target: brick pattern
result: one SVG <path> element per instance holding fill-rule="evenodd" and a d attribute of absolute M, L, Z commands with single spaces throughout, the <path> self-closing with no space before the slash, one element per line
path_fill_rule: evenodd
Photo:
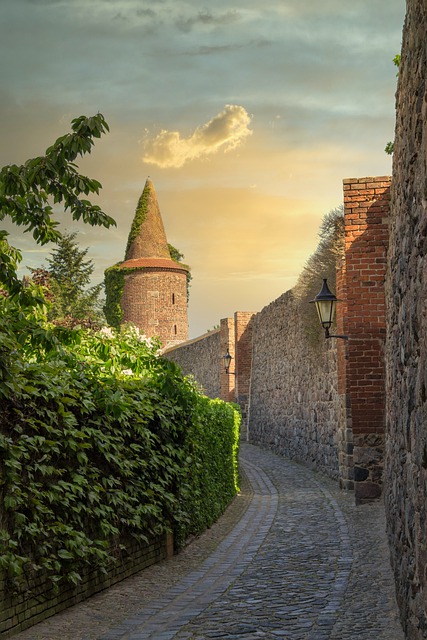
<path fill-rule="evenodd" d="M 225 318 L 220 321 L 220 328 L 205 334 L 200 337 L 172 347 L 164 352 L 164 356 L 178 364 L 186 376 L 191 374 L 202 388 L 205 394 L 212 398 L 220 398 L 228 402 L 236 402 L 236 360 L 235 337 L 235 318 Z M 228 374 L 225 370 L 223 358 L 228 349 L 232 359 Z"/>
<path fill-rule="evenodd" d="M 128 555 L 122 558 L 105 574 L 95 570 L 81 572 L 83 580 L 78 586 L 64 586 L 56 596 L 52 594 L 45 576 L 39 573 L 30 583 L 31 591 L 24 590 L 14 596 L 5 577 L 0 573 L 0 601 L 2 605 L 0 612 L 0 638 L 8 638 L 19 631 L 26 629 L 67 608 L 111 586 L 151 565 L 171 556 L 173 545 L 172 535 L 168 535 L 154 539 L 143 547 L 134 543 L 128 544 Z"/>
<path fill-rule="evenodd" d="M 176 271 L 159 268 L 144 268 L 125 275 L 125 284 L 121 302 L 123 313 L 123 322 L 132 322 L 148 337 L 158 336 L 165 347 L 188 340 L 187 289 L 186 271 L 178 269 Z"/>
<path fill-rule="evenodd" d="M 354 478 L 356 504 L 366 502 L 381 496 L 385 434 L 385 380 L 384 347 L 386 329 L 384 284 L 386 273 L 390 200 L 390 176 L 347 179 L 343 181 L 345 217 L 345 264 L 339 267 L 338 293 L 346 302 L 337 312 L 339 329 L 349 336 L 349 343 L 339 346 L 339 387 L 346 413 L 345 434 L 341 433 L 340 444 L 340 464 L 348 466 L 348 483 Z"/>
<path fill-rule="evenodd" d="M 220 378 L 220 398 L 229 402 L 236 402 L 236 361 L 235 338 L 235 322 L 234 318 L 226 318 L 220 320 L 220 352 L 219 356 Z M 227 348 L 232 358 L 228 374 L 226 371 L 222 357 L 227 353 Z"/>

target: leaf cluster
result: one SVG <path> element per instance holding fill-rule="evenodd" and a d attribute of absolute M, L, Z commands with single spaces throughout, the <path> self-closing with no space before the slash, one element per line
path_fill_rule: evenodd
<path fill-rule="evenodd" d="M 158 356 L 158 342 L 145 339 L 134 326 L 125 326 L 120 334 L 108 328 L 97 333 L 48 325 L 43 322 L 44 310 L 32 304 L 25 310 L 10 297 L 0 300 L 0 334 L 4 367 L 0 367 L 0 567 L 17 580 L 41 571 L 49 575 L 52 585 L 59 587 L 65 581 L 77 583 L 85 567 L 108 568 L 127 547 L 129 540 L 143 541 L 173 528 L 181 545 L 190 532 L 199 531 L 219 515 L 236 491 L 237 413 L 230 405 L 202 397 L 191 382 L 184 377 L 176 365 Z"/>
<path fill-rule="evenodd" d="M 319 229 L 319 242 L 315 251 L 308 259 L 293 290 L 294 295 L 298 301 L 305 333 L 314 345 L 323 340 L 323 334 L 315 312 L 312 305 L 308 304 L 317 294 L 321 288 L 323 278 L 327 278 L 330 288 L 334 290 L 336 283 L 336 267 L 344 252 L 344 206 L 340 205 L 330 211 L 324 216 Z"/>
<path fill-rule="evenodd" d="M 104 118 L 100 113 L 91 117 L 81 116 L 73 120 L 71 124 L 72 132 L 58 138 L 53 145 L 48 148 L 43 156 L 30 159 L 21 165 L 5 165 L 0 172 L 0 221 L 8 217 L 17 225 L 25 227 L 24 231 L 31 232 L 36 242 L 43 245 L 51 241 L 56 242 L 61 236 L 58 228 L 58 222 L 54 220 L 54 206 L 59 204 L 76 221 L 81 220 L 91 225 L 98 225 L 108 228 L 115 225 L 115 221 L 101 210 L 99 206 L 92 204 L 85 196 L 99 193 L 101 185 L 98 181 L 80 174 L 75 163 L 76 158 L 91 152 L 94 140 L 110 129 Z M 0 231 L 0 283 L 10 292 L 18 292 L 22 288 L 16 274 L 17 266 L 21 259 L 20 252 L 8 244 L 6 231 Z"/>

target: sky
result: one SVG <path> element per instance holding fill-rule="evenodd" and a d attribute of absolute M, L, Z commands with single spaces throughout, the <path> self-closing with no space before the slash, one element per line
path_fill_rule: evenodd
<path fill-rule="evenodd" d="M 148 176 L 153 181 L 169 242 L 180 250 L 193 271 L 189 308 L 190 338 L 200 335 L 237 311 L 259 311 L 294 285 L 303 266 L 317 245 L 321 217 L 342 203 L 342 179 L 391 174 L 391 159 L 383 149 L 394 136 L 396 72 L 392 59 L 400 52 L 405 0 L 218 0 L 208 3 L 183 0 L 0 0 L 0 112 L 1 132 L 0 167 L 40 155 L 58 137 L 68 132 L 72 118 L 102 112 L 111 130 L 97 142 L 90 156 L 79 161 L 80 171 L 102 182 L 102 193 L 94 200 L 118 225 L 108 230 L 78 225 L 58 210 L 62 230 L 78 231 L 77 239 L 95 265 L 94 283 L 102 281 L 104 270 L 122 259 L 137 202 Z M 10 242 L 23 251 L 22 275 L 28 268 L 42 266 L 54 247 L 38 247 L 29 234 L 7 222 L 2 225 L 11 232 Z"/>

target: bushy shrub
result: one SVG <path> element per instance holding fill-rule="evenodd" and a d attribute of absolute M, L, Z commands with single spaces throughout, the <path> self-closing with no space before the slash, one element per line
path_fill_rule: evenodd
<path fill-rule="evenodd" d="M 186 379 L 176 365 L 158 356 L 158 343 L 146 339 L 133 327 L 126 327 L 121 333 L 108 329 L 96 332 L 45 325 L 33 310 L 25 312 L 9 298 L 0 299 L 0 336 L 4 367 L 0 369 L 0 498 L 0 566 L 13 576 L 44 569 L 55 585 L 65 579 L 77 584 L 83 566 L 106 567 L 125 550 L 127 541 L 135 538 L 141 542 L 173 528 L 181 545 L 189 533 L 199 532 L 219 515 L 236 491 L 237 414 L 231 405 L 202 397 L 191 381 Z"/>
<path fill-rule="evenodd" d="M 189 535 L 196 535 L 212 525 L 222 513 L 239 488 L 237 461 L 241 415 L 238 407 L 217 399 L 213 401 L 205 396 L 196 395 L 195 400 L 195 411 L 193 419 L 185 435 L 185 448 L 191 459 L 191 463 L 186 470 L 186 481 L 183 486 L 182 501 L 186 519 L 177 523 L 175 538 L 178 548 Z"/>

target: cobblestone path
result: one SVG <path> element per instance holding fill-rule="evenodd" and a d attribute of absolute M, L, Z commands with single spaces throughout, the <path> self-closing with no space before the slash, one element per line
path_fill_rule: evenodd
<path fill-rule="evenodd" d="M 241 460 L 249 485 L 244 484 L 243 495 L 219 523 L 175 559 L 150 569 L 75 607 L 15 636 L 19 640 L 202 640 L 216 638 L 248 640 L 287 638 L 293 640 L 403 640 L 404 636 L 399 624 L 384 529 L 384 510 L 381 504 L 353 506 L 353 495 L 341 493 L 335 483 L 306 468 L 254 446 L 243 444 L 241 450 Z"/>

